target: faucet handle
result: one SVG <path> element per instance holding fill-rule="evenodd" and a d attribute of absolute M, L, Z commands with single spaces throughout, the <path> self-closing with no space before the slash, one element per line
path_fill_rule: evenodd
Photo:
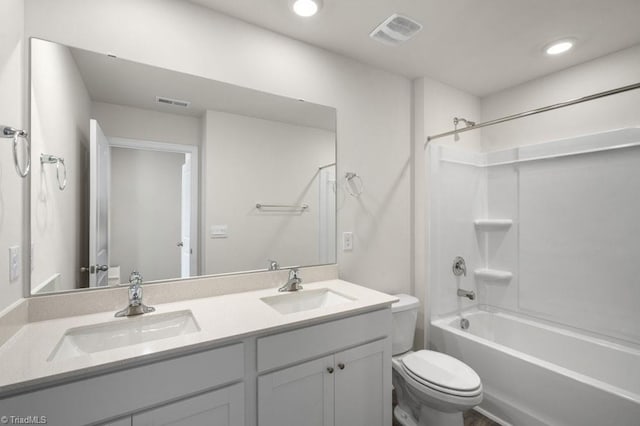
<path fill-rule="evenodd" d="M 454 258 L 454 259 L 452 267 L 453 274 L 456 276 L 464 275 L 465 277 L 467 274 L 465 259 L 460 256 L 458 256 Z"/>

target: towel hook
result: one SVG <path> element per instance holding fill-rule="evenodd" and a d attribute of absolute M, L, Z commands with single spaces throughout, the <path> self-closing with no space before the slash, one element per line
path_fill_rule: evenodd
<path fill-rule="evenodd" d="M 16 171 L 20 177 L 25 178 L 29 174 L 31 163 L 31 158 L 30 143 L 28 137 L 28 132 L 25 130 L 21 130 L 8 126 L 0 125 L 0 137 L 5 138 L 13 138 L 13 154 L 15 167 Z M 22 168 L 18 159 L 18 139 L 20 138 L 24 139 L 27 155 L 26 154 L 27 161 L 24 170 Z"/>
<path fill-rule="evenodd" d="M 66 188 L 67 182 L 67 171 L 66 166 L 62 157 L 57 157 L 52 155 L 46 154 L 41 154 L 40 159 L 41 164 L 56 164 L 56 175 L 58 183 L 59 188 L 62 192 Z M 62 182 L 60 178 L 60 165 L 61 163 L 64 172 L 64 176 Z"/>

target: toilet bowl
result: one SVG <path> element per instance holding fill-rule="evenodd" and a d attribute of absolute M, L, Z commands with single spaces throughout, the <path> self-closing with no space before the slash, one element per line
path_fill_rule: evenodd
<path fill-rule="evenodd" d="M 400 300 L 392 306 L 394 327 L 393 334 L 392 380 L 396 393 L 398 404 L 394 410 L 394 416 L 399 423 L 404 426 L 463 426 L 462 412 L 479 404 L 482 400 L 482 385 L 479 376 L 466 364 L 446 354 L 428 350 L 411 351 L 419 302 L 415 297 L 406 295 L 396 295 Z"/>

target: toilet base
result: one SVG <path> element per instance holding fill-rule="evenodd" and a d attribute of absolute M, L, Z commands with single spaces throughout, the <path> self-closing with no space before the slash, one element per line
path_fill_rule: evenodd
<path fill-rule="evenodd" d="M 422 406 L 420 409 L 420 419 L 416 420 L 410 413 L 398 406 L 397 405 L 393 411 L 395 420 L 402 426 L 464 426 L 463 414 L 461 412 L 447 413 L 438 411 L 426 406 Z"/>

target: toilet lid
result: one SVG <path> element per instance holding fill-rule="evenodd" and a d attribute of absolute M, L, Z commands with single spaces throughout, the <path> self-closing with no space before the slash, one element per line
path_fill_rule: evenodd
<path fill-rule="evenodd" d="M 471 391 L 476 390 L 482 385 L 479 377 L 474 370 L 462 362 L 446 354 L 427 350 L 422 350 L 403 357 L 402 362 L 407 370 L 423 380 L 444 388 L 460 391 Z"/>

